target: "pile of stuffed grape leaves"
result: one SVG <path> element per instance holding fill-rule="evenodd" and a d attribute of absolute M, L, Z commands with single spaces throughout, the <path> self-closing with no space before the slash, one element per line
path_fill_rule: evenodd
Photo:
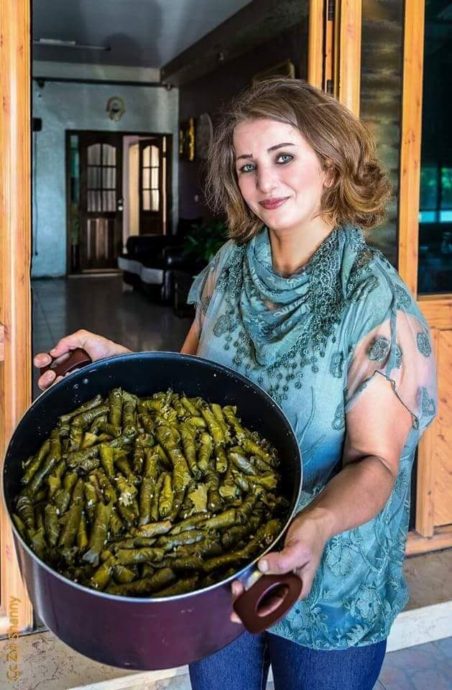
<path fill-rule="evenodd" d="M 281 496 L 278 454 L 258 433 L 243 427 L 235 406 L 223 406 L 167 390 L 142 399 L 118 387 L 104 398 L 99 395 L 78 408 L 59 417 L 58 423 L 36 453 L 23 462 L 22 489 L 15 502 L 14 523 L 22 537 L 36 555 L 56 571 L 81 585 L 117 595 L 140 597 L 167 597 L 201 589 L 229 577 L 255 558 L 275 540 L 285 523 L 289 509 L 288 502 Z"/>

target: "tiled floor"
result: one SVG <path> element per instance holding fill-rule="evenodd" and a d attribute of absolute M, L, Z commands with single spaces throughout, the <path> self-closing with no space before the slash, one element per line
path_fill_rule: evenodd
<path fill-rule="evenodd" d="M 33 352 L 49 350 L 64 334 L 83 327 L 120 342 L 134 350 L 178 350 L 190 325 L 190 319 L 181 319 L 174 315 L 171 309 L 149 302 L 143 295 L 123 288 L 121 278 L 117 276 L 33 281 Z M 442 640 L 387 654 L 377 688 L 386 688 L 390 690 L 452 690 L 452 638 Z M 405 568 L 412 595 L 408 608 L 415 608 L 452 599 L 452 549 L 409 559 Z M 20 690 L 44 687 L 54 690 L 48 683 L 20 687 Z M 4 686 L 0 680 L 0 690 L 13 687 L 11 683 Z M 157 686 L 146 685 L 146 690 Z M 64 688 L 55 686 L 55 690 Z M 52 633 L 41 633 L 48 636 Z"/>
<path fill-rule="evenodd" d="M 385 688 L 389 690 L 452 690 L 452 637 L 387 654 L 379 680 L 377 688 Z"/>

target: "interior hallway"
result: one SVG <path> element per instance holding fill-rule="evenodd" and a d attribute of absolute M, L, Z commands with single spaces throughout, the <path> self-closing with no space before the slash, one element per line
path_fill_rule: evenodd
<path fill-rule="evenodd" d="M 33 353 L 48 350 L 64 335 L 79 328 L 86 328 L 122 343 L 133 350 L 179 350 L 190 324 L 190 319 L 176 317 L 171 308 L 151 303 L 144 295 L 128 289 L 124 290 L 120 275 L 104 277 L 89 277 L 33 281 Z M 19 643 L 24 670 L 20 690 L 60 690 L 64 688 L 85 687 L 93 690 L 117 687 L 112 678 L 117 678 L 120 672 L 85 659 L 68 648 L 47 631 L 20 638 Z M 440 690 L 452 690 L 452 637 L 388 653 L 377 687 L 389 690 L 425 690 L 430 687 Z M 406 560 L 405 571 L 412 593 L 407 609 L 419 608 L 452 600 L 452 549 Z M 188 689 L 187 677 L 183 674 L 170 679 L 146 681 L 117 686 L 133 690 Z M 16 688 L 11 682 L 4 686 L 0 678 L 0 690 Z M 38 665 L 43 671 L 37 675 L 43 683 L 37 682 L 35 671 Z M 39 393 L 35 383 L 35 395 Z M 107 685 L 98 685 L 103 680 Z"/>
<path fill-rule="evenodd" d="M 134 351 L 152 350 L 169 351 L 179 351 L 191 323 L 190 318 L 181 318 L 175 315 L 171 308 L 150 302 L 145 296 L 123 285 L 121 274 L 100 277 L 81 277 L 54 279 L 41 279 L 32 281 L 33 304 L 33 353 L 49 350 L 63 336 L 81 328 L 93 331 L 122 344 Z M 34 385 L 34 397 L 40 390 Z M 34 371 L 34 381 L 38 377 Z"/>

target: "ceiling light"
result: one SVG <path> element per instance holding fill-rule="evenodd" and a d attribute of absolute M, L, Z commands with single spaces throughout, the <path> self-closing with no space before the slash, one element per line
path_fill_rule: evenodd
<path fill-rule="evenodd" d="M 96 45 L 82 44 L 78 43 L 74 40 L 66 40 L 50 38 L 41 38 L 33 40 L 33 45 L 56 47 L 70 48 L 88 50 L 108 51 L 111 50 L 111 46 L 100 45 Z"/>

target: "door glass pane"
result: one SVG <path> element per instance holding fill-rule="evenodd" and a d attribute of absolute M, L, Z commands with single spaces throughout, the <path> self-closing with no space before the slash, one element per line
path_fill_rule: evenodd
<path fill-rule="evenodd" d="M 103 168 L 103 185 L 102 185 L 104 189 L 115 189 L 116 173 L 116 169 L 112 167 Z"/>
<path fill-rule="evenodd" d="M 101 162 L 101 144 L 95 144 L 87 147 L 88 161 L 88 165 L 99 165 Z"/>
<path fill-rule="evenodd" d="M 87 194 L 88 207 L 87 211 L 91 213 L 93 212 L 97 212 L 102 210 L 101 205 L 102 201 L 101 196 L 101 192 L 95 191 L 88 191 Z"/>
<path fill-rule="evenodd" d="M 425 294 L 447 292 L 452 292 L 452 139 L 450 131 L 450 125 L 452 118 L 452 101 L 451 90 L 447 83 L 450 78 L 450 59 L 452 47 L 451 8 L 446 8 L 447 3 L 427 2 L 425 8 L 424 60 L 420 204 L 419 221 L 419 254 L 418 291 Z"/>
<path fill-rule="evenodd" d="M 152 211 L 158 211 L 159 209 L 159 190 L 155 190 L 151 192 L 152 196 Z"/>
<path fill-rule="evenodd" d="M 159 150 L 157 146 L 152 146 L 151 149 L 151 165 L 154 166 L 158 166 L 159 164 Z"/>
<path fill-rule="evenodd" d="M 116 149 L 114 146 L 107 144 L 102 144 L 103 154 L 103 159 L 102 161 L 103 165 L 109 165 L 116 166 Z"/>
<path fill-rule="evenodd" d="M 155 189 L 158 188 L 159 184 L 159 172 L 158 168 L 153 168 L 152 171 L 151 187 Z"/>
<path fill-rule="evenodd" d="M 142 200 L 143 198 L 143 210 L 146 211 L 152 210 L 151 209 L 150 192 L 148 191 L 143 191 Z"/>
<path fill-rule="evenodd" d="M 385 222 L 368 233 L 369 242 L 380 249 L 394 265 L 397 261 L 398 191 L 400 146 L 403 51 L 403 3 L 398 0 L 363 0 L 361 93 L 360 112 L 361 118 L 372 132 L 377 144 L 377 154 L 388 172 L 393 190 L 392 198 L 387 208 L 387 217 Z"/>
<path fill-rule="evenodd" d="M 150 169 L 148 168 L 143 168 L 143 181 L 142 185 L 143 189 L 148 189 L 150 186 Z"/>
<path fill-rule="evenodd" d="M 150 166 L 150 146 L 148 146 L 143 149 L 143 166 Z"/>

